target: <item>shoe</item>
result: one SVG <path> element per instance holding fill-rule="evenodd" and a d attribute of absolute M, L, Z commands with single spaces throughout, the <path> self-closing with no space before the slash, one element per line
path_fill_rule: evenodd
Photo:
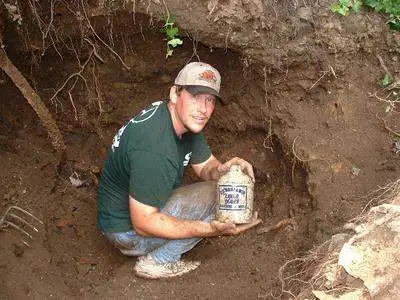
<path fill-rule="evenodd" d="M 128 256 L 140 256 L 144 255 L 144 253 L 135 249 L 119 249 L 122 254 Z"/>
<path fill-rule="evenodd" d="M 139 277 L 150 279 L 170 278 L 180 276 L 185 274 L 195 269 L 200 265 L 200 261 L 192 261 L 194 262 L 186 261 L 180 261 L 169 263 L 160 264 L 155 261 L 150 255 L 139 257 L 137 262 L 134 268 L 135 274 Z"/>

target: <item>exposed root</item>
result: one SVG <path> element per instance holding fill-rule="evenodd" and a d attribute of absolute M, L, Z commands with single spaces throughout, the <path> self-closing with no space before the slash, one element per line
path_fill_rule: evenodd
<path fill-rule="evenodd" d="M 143 28 L 142 24 L 138 25 L 140 26 L 140 31 L 143 41 L 146 41 L 146 39 L 143 32 Z M 133 50 L 132 51 L 133 53 Z"/>
<path fill-rule="evenodd" d="M 112 53 L 118 58 L 124 67 L 128 70 L 130 70 L 130 67 L 125 64 L 125 63 L 119 55 L 102 39 L 100 38 L 94 29 L 88 17 L 86 12 L 85 7 L 83 0 L 81 0 L 81 4 L 84 15 L 87 23 L 94 36 Z"/>
<path fill-rule="evenodd" d="M 192 55 L 191 56 L 186 62 L 186 64 L 188 63 L 192 60 L 194 56 L 197 58 L 197 61 L 200 61 L 200 58 L 197 51 L 198 43 L 198 41 L 196 37 L 191 37 L 188 33 L 188 38 L 192 41 L 193 51 Z"/>
<path fill-rule="evenodd" d="M 4 50 L 3 44 L 0 51 L 0 67 L 11 79 L 34 110 L 45 127 L 48 133 L 52 143 L 54 149 L 58 152 L 63 156 L 66 148 L 63 137 L 56 123 L 52 117 L 50 112 L 41 100 L 39 96 L 33 89 L 25 78 L 9 59 L 7 55 Z"/>
<path fill-rule="evenodd" d="M 132 0 L 132 18 L 135 25 L 136 23 L 136 0 Z"/>
<path fill-rule="evenodd" d="M 210 19 L 217 6 L 219 1 L 217 0 L 212 0 L 208 2 L 207 7 L 207 8 L 209 12 L 207 18 Z"/>
<path fill-rule="evenodd" d="M 384 97 L 378 96 L 378 92 L 373 93 L 375 94 L 369 95 L 374 97 L 381 102 L 383 102 L 387 104 L 386 111 L 387 113 L 393 111 L 396 107 L 397 104 L 400 103 L 400 97 L 399 97 L 397 92 L 393 91 L 396 89 L 400 88 L 400 80 L 396 80 L 392 75 L 392 74 L 387 67 L 384 62 L 382 58 L 378 53 L 377 55 L 376 55 L 383 70 L 384 70 L 385 74 L 389 76 L 393 79 L 393 83 L 385 87 L 382 91 L 382 92 L 389 91 Z"/>
<path fill-rule="evenodd" d="M 292 148 L 293 158 L 294 156 L 292 167 L 292 179 L 293 181 L 296 162 L 297 161 L 301 161 L 299 162 L 305 163 L 315 161 L 322 161 L 326 163 L 331 171 L 330 176 L 330 180 L 332 180 L 333 175 L 333 171 L 331 167 L 331 164 L 325 159 L 312 156 L 311 155 L 309 159 L 302 158 L 299 156 L 296 150 L 296 140 L 297 140 L 299 136 L 296 136 L 294 140 L 293 141 Z"/>
<path fill-rule="evenodd" d="M 148 1 L 148 3 L 146 9 L 146 14 L 150 16 L 149 23 L 149 27 L 153 27 L 154 23 L 153 11 L 152 13 L 150 10 L 152 2 L 153 1 Z M 159 4 L 158 2 L 157 4 Z"/>
<path fill-rule="evenodd" d="M 58 88 L 50 99 L 50 101 L 54 103 L 58 96 L 66 87 L 69 82 L 73 79 L 73 82 L 70 87 L 67 91 L 69 100 L 74 111 L 74 117 L 77 122 L 78 118 L 78 114 L 76 106 L 73 99 L 72 92 L 80 78 L 83 82 L 87 90 L 90 94 L 90 89 L 88 85 L 87 80 L 83 74 L 90 61 L 95 66 L 95 62 L 93 56 L 103 62 L 104 61 L 99 55 L 95 46 L 92 41 L 86 38 L 83 39 L 92 46 L 92 48 L 86 61 L 81 65 L 77 54 L 75 48 L 73 49 L 77 58 L 79 66 L 79 71 L 72 74 L 66 79 L 62 85 Z M 102 109 L 100 98 L 100 92 L 97 77 L 94 72 L 94 66 L 92 72 L 93 80 L 93 84 L 95 88 L 96 97 L 98 98 L 97 105 L 101 115 Z"/>
<path fill-rule="evenodd" d="M 386 112 L 390 112 L 394 110 L 396 107 L 396 105 L 400 103 L 400 97 L 397 97 L 396 99 L 395 95 L 396 95 L 394 91 L 390 91 L 384 98 L 377 95 L 378 91 L 371 95 L 381 102 L 383 102 L 387 104 L 388 105 L 386 108 Z"/>
<path fill-rule="evenodd" d="M 257 234 L 262 234 L 277 230 L 282 228 L 285 226 L 294 222 L 291 218 L 285 218 L 287 219 L 283 219 L 277 223 L 272 225 L 262 227 L 257 230 Z"/>
<path fill-rule="evenodd" d="M 332 75 L 336 78 L 337 78 L 336 74 L 332 66 L 329 65 L 328 68 L 328 70 L 322 72 L 322 74 L 318 80 L 308 89 L 311 90 L 325 77 L 328 73 L 332 73 Z"/>
<path fill-rule="evenodd" d="M 386 74 L 390 76 L 391 78 L 392 76 L 392 74 L 391 73 L 386 66 L 382 58 L 378 53 L 377 55 L 376 55 L 379 61 L 382 68 L 384 69 L 385 73 Z"/>
<path fill-rule="evenodd" d="M 337 251 L 332 251 L 330 240 L 329 240 L 319 246 L 311 250 L 304 256 L 295 258 L 286 262 L 279 268 L 278 277 L 281 287 L 280 293 L 278 295 L 270 294 L 271 297 L 275 299 L 282 299 L 283 295 L 289 295 L 293 299 L 299 299 L 299 295 L 305 291 L 322 288 L 325 281 L 325 272 L 331 264 L 337 261 L 339 252 Z"/>
<path fill-rule="evenodd" d="M 400 204 L 400 179 L 399 179 L 366 195 L 370 200 L 359 216 L 350 223 L 346 224 L 342 229 L 349 230 L 353 230 L 356 234 L 352 236 L 344 233 L 338 235 L 336 239 L 331 239 L 309 251 L 304 257 L 298 257 L 288 261 L 280 267 L 278 274 L 278 279 L 281 285 L 280 293 L 277 295 L 270 294 L 272 298 L 281 299 L 283 295 L 288 295 L 293 299 L 309 299 L 313 291 L 318 290 L 324 291 L 325 294 L 338 294 L 355 290 L 347 285 L 346 272 L 340 264 L 339 257 L 343 245 L 350 245 L 368 235 L 378 226 L 386 223 L 394 217 L 389 212 L 400 212 L 399 206 L 384 203 Z M 372 205 L 380 205 L 373 207 L 367 214 L 366 211 Z M 377 214 L 379 214 L 379 218 L 375 219 Z"/>
<path fill-rule="evenodd" d="M 78 116 L 76 107 L 74 103 L 73 98 L 70 91 L 68 91 L 68 93 L 69 99 L 74 111 L 74 118 L 77 122 L 78 120 Z"/>
<path fill-rule="evenodd" d="M 75 78 L 75 81 L 74 82 L 69 90 L 69 92 L 75 87 L 78 78 L 79 78 L 81 78 L 84 82 L 87 88 L 88 88 L 87 83 L 85 78 L 82 74 L 90 60 L 92 59 L 92 56 L 94 52 L 94 50 L 92 49 L 86 61 L 80 66 L 80 70 L 77 72 L 70 75 L 64 82 L 56 91 L 50 99 L 50 101 L 53 101 L 57 96 L 65 87 L 67 84 L 71 79 Z M 74 77 L 79 77 L 77 78 Z"/>
<path fill-rule="evenodd" d="M 400 137 L 400 133 L 397 132 L 393 130 L 387 125 L 386 120 L 382 119 L 382 120 L 384 124 L 385 129 L 389 131 L 391 133 L 397 136 L 398 137 Z"/>
<path fill-rule="evenodd" d="M 389 183 L 382 187 L 377 187 L 379 188 L 375 190 L 366 195 L 364 198 L 370 199 L 363 209 L 361 213 L 362 214 L 364 214 L 366 210 L 372 206 L 373 206 L 384 203 L 389 203 L 393 201 L 394 200 L 400 200 L 400 179 L 397 180 Z"/>
<path fill-rule="evenodd" d="M 30 33 L 31 29 L 27 26 L 28 22 L 23 22 L 22 34 L 26 47 L 31 53 L 31 58 L 34 64 L 38 66 L 41 58 L 49 47 L 53 47 L 61 60 L 64 60 L 62 48 L 74 53 L 78 61 L 79 67 L 79 71 L 73 74 L 65 80 L 63 84 L 57 88 L 50 100 L 55 107 L 56 112 L 63 111 L 63 104 L 58 98 L 59 93 L 64 90 L 73 110 L 74 119 L 77 120 L 80 114 L 78 103 L 74 103 L 74 95 L 73 90 L 78 83 L 82 82 L 88 91 L 89 97 L 93 93 L 100 115 L 102 111 L 100 86 L 97 79 L 95 69 L 95 56 L 100 62 L 105 62 L 97 50 L 98 46 L 95 46 L 95 42 L 103 46 L 122 62 L 125 68 L 130 69 L 122 60 L 120 56 L 96 33 L 90 21 L 87 11 L 89 3 L 87 0 L 70 1 L 62 0 L 49 0 L 46 3 L 34 0 L 30 0 L 26 1 L 18 0 L 27 15 L 26 18 L 30 17 L 41 34 L 41 44 L 38 45 L 31 41 Z M 92 51 L 87 61 L 81 63 L 79 59 L 81 53 L 78 47 L 75 47 L 70 37 L 65 34 L 62 29 L 63 25 L 57 22 L 57 10 L 60 8 L 69 12 L 68 13 L 72 17 L 73 25 L 77 27 L 82 39 L 79 47 L 84 46 L 85 42 L 91 45 Z M 92 78 L 93 92 L 89 88 L 90 84 L 86 75 L 89 69 L 85 66 L 91 64 L 92 61 L 93 67 L 91 70 Z M 108 29 L 111 43 L 113 42 L 113 30 L 111 22 Z M 68 43 L 63 40 L 64 37 Z M 91 37 L 92 41 L 88 38 Z"/>
<path fill-rule="evenodd" d="M 101 93 L 100 91 L 98 78 L 95 73 L 95 67 L 93 64 L 92 70 L 93 86 L 94 84 L 96 96 L 98 109 L 100 116 L 103 112 L 103 110 L 101 100 Z"/>
<path fill-rule="evenodd" d="M 274 152 L 273 135 L 272 137 L 273 132 L 272 127 L 272 113 L 271 111 L 272 107 L 271 100 L 268 96 L 267 80 L 266 67 L 263 68 L 264 80 L 265 104 L 266 104 L 269 110 L 269 116 L 267 121 L 268 125 L 268 131 L 267 135 L 264 139 L 263 143 L 263 147 L 270 150 L 272 152 Z"/>
<path fill-rule="evenodd" d="M 99 55 L 97 50 L 93 42 L 88 39 L 89 38 L 85 38 L 83 39 L 87 42 L 92 46 L 93 50 L 93 55 L 99 60 L 103 63 L 105 63 L 105 60 Z"/>
<path fill-rule="evenodd" d="M 226 54 L 228 50 L 228 46 L 229 36 L 232 30 L 231 25 L 230 27 L 229 25 L 228 30 L 226 34 L 225 41 L 225 52 Z"/>

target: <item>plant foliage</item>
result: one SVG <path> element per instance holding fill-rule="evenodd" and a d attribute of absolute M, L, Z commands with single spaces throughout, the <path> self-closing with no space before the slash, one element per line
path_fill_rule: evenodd
<path fill-rule="evenodd" d="M 169 15 L 164 19 L 164 24 L 161 30 L 164 34 L 166 38 L 167 43 L 166 58 L 167 58 L 172 55 L 174 50 L 173 49 L 180 45 L 184 42 L 180 39 L 179 34 L 179 29 L 175 24 L 176 17 L 174 16 L 169 16 Z"/>
<path fill-rule="evenodd" d="M 393 78 L 389 75 L 391 74 L 385 74 L 384 78 L 382 79 L 380 83 L 382 87 L 385 87 L 389 85 L 393 82 Z"/>
<path fill-rule="evenodd" d="M 388 23 L 391 29 L 398 30 L 400 31 L 400 0 L 340 0 L 332 4 L 331 9 L 333 12 L 338 13 L 344 16 L 348 15 L 351 12 L 358 12 L 363 5 L 374 10 L 378 12 L 385 13 L 389 15 Z"/>
<path fill-rule="evenodd" d="M 340 0 L 337 2 L 332 4 L 331 9 L 332 11 L 340 14 L 344 16 L 348 15 L 351 12 L 358 12 L 360 9 L 362 5 L 362 1 L 360 0 Z"/>
<path fill-rule="evenodd" d="M 400 31 L 400 1 L 398 0 L 363 0 L 364 5 L 368 6 L 376 11 L 386 13 L 389 15 L 389 19 L 388 23 L 389 23 L 391 29 L 398 30 Z"/>

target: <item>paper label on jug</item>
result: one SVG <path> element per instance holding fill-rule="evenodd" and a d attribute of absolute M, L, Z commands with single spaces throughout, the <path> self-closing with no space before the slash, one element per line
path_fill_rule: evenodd
<path fill-rule="evenodd" d="M 245 210 L 247 206 L 247 185 L 219 185 L 219 210 Z"/>

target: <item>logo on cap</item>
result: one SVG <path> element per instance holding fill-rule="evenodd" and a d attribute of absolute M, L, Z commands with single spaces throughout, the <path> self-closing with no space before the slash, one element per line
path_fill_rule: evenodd
<path fill-rule="evenodd" d="M 199 75 L 199 79 L 204 80 L 208 82 L 212 82 L 215 83 L 217 82 L 217 78 L 215 74 L 210 70 L 206 70 L 208 71 L 205 71 L 200 74 Z"/>

